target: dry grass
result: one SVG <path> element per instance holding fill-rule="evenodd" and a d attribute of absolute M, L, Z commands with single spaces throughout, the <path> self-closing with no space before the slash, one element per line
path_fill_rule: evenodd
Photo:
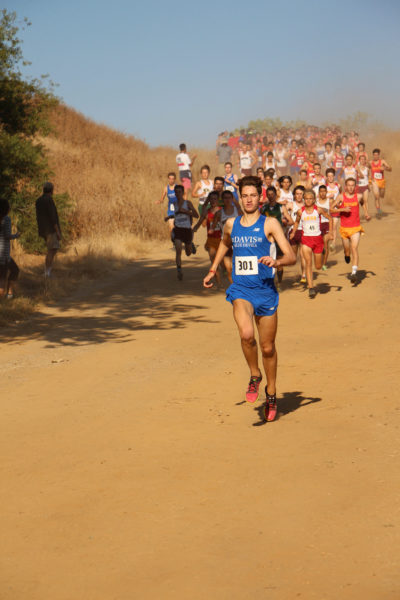
<path fill-rule="evenodd" d="M 57 255 L 57 275 L 52 281 L 45 284 L 43 274 L 44 257 L 24 254 L 17 242 L 13 243 L 12 255 L 20 267 L 19 297 L 10 302 L 0 302 L 0 325 L 19 320 L 30 315 L 37 303 L 57 298 L 68 293 L 83 281 L 100 277 L 148 253 L 152 240 L 169 240 L 168 228 L 164 221 L 166 207 L 155 203 L 161 196 L 169 171 L 178 171 L 175 159 L 178 150 L 171 147 L 160 147 L 152 149 L 142 141 L 91 121 L 72 109 L 61 105 L 55 109 L 51 118 L 55 134 L 41 140 L 47 150 L 50 165 L 54 173 L 53 179 L 57 193 L 68 192 L 74 204 L 73 224 L 74 238 L 66 253 Z M 189 152 L 198 154 L 194 178 L 198 178 L 198 171 L 202 163 L 216 164 L 214 153 L 206 150 L 189 148 Z"/>
<path fill-rule="evenodd" d="M 54 179 L 57 192 L 68 192 L 75 204 L 74 221 L 74 233 L 76 237 L 95 236 L 109 236 L 116 233 L 132 233 L 144 239 L 166 239 L 167 231 L 163 219 L 165 208 L 154 203 L 160 198 L 169 171 L 178 171 L 175 159 L 178 150 L 171 147 L 160 147 L 152 149 L 142 141 L 91 121 L 75 111 L 64 106 L 59 106 L 52 115 L 52 121 L 56 134 L 43 140 L 48 151 L 50 164 L 55 174 Z M 203 161 L 213 159 L 213 153 L 203 150 L 198 150 L 197 166 Z"/>

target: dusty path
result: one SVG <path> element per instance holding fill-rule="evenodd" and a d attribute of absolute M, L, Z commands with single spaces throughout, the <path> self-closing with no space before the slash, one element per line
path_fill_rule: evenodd
<path fill-rule="evenodd" d="M 298 286 L 286 289 L 280 298 L 279 370 L 280 417 L 275 424 L 263 424 L 259 410 L 242 402 L 248 377 L 229 307 L 222 293 L 202 291 L 201 280 L 207 264 L 203 250 L 186 265 L 184 282 L 176 281 L 170 250 L 157 251 L 148 259 L 136 263 L 103 284 L 95 283 L 62 303 L 42 310 L 29 324 L 1 331 L 4 342 L 0 348 L 2 381 L 1 600 L 249 599 L 388 600 L 400 599 L 399 439 L 400 403 L 398 390 L 399 340 L 398 297 L 399 292 L 398 239 L 400 219 L 394 213 L 381 222 L 372 221 L 361 244 L 362 281 L 356 288 L 349 283 L 341 251 L 332 256 L 332 269 L 318 277 L 320 294 L 312 302 Z M 298 272 L 293 268 L 285 277 L 289 283 Z"/>

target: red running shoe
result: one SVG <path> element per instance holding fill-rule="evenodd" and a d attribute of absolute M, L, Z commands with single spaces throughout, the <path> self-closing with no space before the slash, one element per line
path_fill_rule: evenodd
<path fill-rule="evenodd" d="M 260 384 L 262 380 L 262 376 L 258 376 L 251 376 L 247 391 L 246 392 L 246 401 L 252 403 L 256 402 L 259 398 L 259 390 Z"/>
<path fill-rule="evenodd" d="M 264 410 L 265 420 L 269 422 L 274 421 L 276 417 L 277 413 L 277 405 L 276 394 L 268 394 L 267 390 L 265 390 L 266 392 L 266 404 Z"/>

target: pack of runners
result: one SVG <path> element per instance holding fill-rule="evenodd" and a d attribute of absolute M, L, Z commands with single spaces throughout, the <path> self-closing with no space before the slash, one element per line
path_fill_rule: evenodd
<path fill-rule="evenodd" d="M 183 244 L 187 256 L 195 252 L 193 237 L 202 225 L 207 228 L 206 247 L 212 265 L 203 282 L 205 288 L 212 287 L 214 277 L 219 284 L 224 272 L 231 283 L 226 292 L 228 301 L 233 305 L 234 318 L 240 334 L 242 349 L 250 371 L 250 380 L 246 393 L 246 401 L 253 403 L 258 399 L 262 376 L 258 361 L 258 351 L 254 333 L 257 326 L 262 360 L 267 382 L 266 389 L 265 419 L 272 422 L 277 414 L 276 391 L 276 376 L 277 358 L 275 343 L 279 289 L 285 266 L 295 264 L 299 257 L 301 268 L 300 283 L 306 284 L 311 300 L 318 294 L 314 286 L 313 269 L 327 271 L 329 252 L 335 251 L 338 232 L 342 241 L 345 262 L 352 265 L 348 278 L 356 284 L 359 261 L 359 242 L 364 229 L 361 223 L 360 206 L 366 222 L 370 221 L 369 194 L 373 193 L 376 219 L 382 218 L 382 202 L 385 195 L 385 173 L 392 170 L 376 147 L 368 157 L 365 145 L 354 130 L 344 136 L 338 127 L 319 128 L 311 126 L 297 130 L 283 129 L 272 133 L 243 131 L 238 135 L 220 134 L 217 141 L 218 165 L 223 157 L 231 157 L 222 166 L 224 172 L 212 178 L 209 165 L 201 166 L 198 179 L 192 188 L 192 167 L 196 157 L 190 157 L 183 143 L 176 158 L 181 184 L 176 185 L 176 174 L 171 172 L 161 200 L 168 199 L 167 219 L 170 223 L 171 239 L 175 248 L 178 280 L 183 278 L 181 256 Z"/>

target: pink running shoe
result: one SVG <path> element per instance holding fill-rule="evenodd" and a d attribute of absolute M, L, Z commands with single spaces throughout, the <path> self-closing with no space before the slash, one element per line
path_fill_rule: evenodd
<path fill-rule="evenodd" d="M 265 419 L 267 422 L 271 422 L 275 420 L 277 413 L 277 407 L 276 394 L 269 394 L 266 390 L 266 404 L 264 409 L 264 413 Z"/>
<path fill-rule="evenodd" d="M 262 380 L 262 376 L 258 376 L 251 376 L 247 391 L 246 392 L 246 401 L 252 403 L 256 402 L 259 398 L 259 390 L 260 384 Z"/>

